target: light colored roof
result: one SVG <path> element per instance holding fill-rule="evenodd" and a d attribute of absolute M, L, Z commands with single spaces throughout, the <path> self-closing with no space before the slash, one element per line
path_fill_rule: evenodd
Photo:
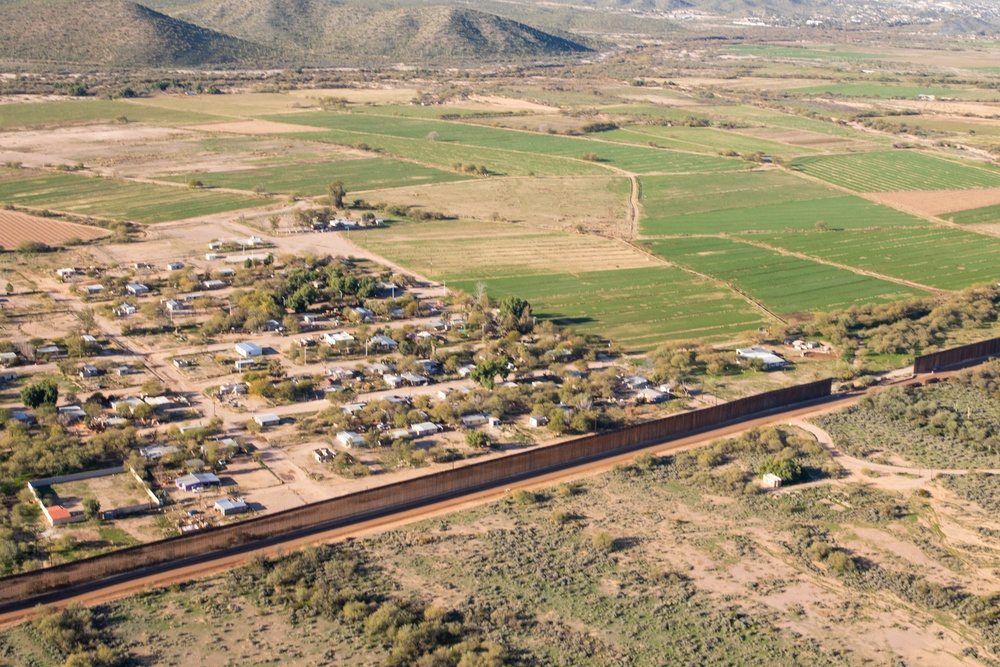
<path fill-rule="evenodd" d="M 220 482 L 219 478 L 214 473 L 193 473 L 177 478 L 176 483 L 177 486 L 191 486 L 197 484 L 219 484 Z"/>
<path fill-rule="evenodd" d="M 256 355 L 262 354 L 262 348 L 251 342 L 241 342 L 235 344 L 235 348 L 239 351 L 245 353 L 245 354 Z"/>
<path fill-rule="evenodd" d="M 271 422 L 280 421 L 280 417 L 273 413 L 260 413 L 262 414 L 255 415 L 254 419 L 259 422 Z"/>
<path fill-rule="evenodd" d="M 226 498 L 216 500 L 214 507 L 219 510 L 222 511 L 237 509 L 246 509 L 247 505 L 245 501 L 241 500 L 233 500 Z"/>

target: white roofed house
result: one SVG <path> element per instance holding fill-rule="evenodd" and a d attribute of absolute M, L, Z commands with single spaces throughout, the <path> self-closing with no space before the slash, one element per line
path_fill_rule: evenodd
<path fill-rule="evenodd" d="M 328 332 L 323 335 L 322 340 L 328 344 L 334 346 L 341 344 L 353 342 L 355 340 L 354 336 L 344 331 L 338 331 L 336 332 Z"/>
<path fill-rule="evenodd" d="M 137 310 L 136 306 L 128 303 L 124 303 L 113 311 L 120 317 L 124 317 L 135 314 Z"/>
<path fill-rule="evenodd" d="M 371 321 L 374 319 L 375 315 L 374 311 L 364 307 L 355 307 L 351 310 L 363 321 Z"/>
<path fill-rule="evenodd" d="M 779 370 L 785 367 L 787 363 L 784 359 L 771 351 L 760 347 L 754 347 L 738 349 L 736 351 L 738 359 L 752 363 L 755 361 L 759 362 L 765 371 Z"/>
<path fill-rule="evenodd" d="M 342 431 L 337 433 L 336 438 L 344 447 L 350 448 L 364 445 L 364 437 L 359 433 L 352 431 Z"/>
<path fill-rule="evenodd" d="M 416 438 L 437 434 L 441 429 L 441 427 L 431 422 L 423 422 L 421 423 L 410 425 L 410 429 Z"/>
<path fill-rule="evenodd" d="M 177 271 L 183 269 L 185 265 L 181 262 L 171 262 L 166 265 L 167 271 Z"/>
<path fill-rule="evenodd" d="M 398 343 L 391 338 L 382 334 L 376 334 L 369 339 L 369 344 L 372 346 L 385 349 L 395 349 L 398 347 Z"/>
<path fill-rule="evenodd" d="M 140 296 L 148 294 L 150 292 L 150 288 L 144 284 L 138 283 L 126 283 L 126 291 L 134 296 Z"/>

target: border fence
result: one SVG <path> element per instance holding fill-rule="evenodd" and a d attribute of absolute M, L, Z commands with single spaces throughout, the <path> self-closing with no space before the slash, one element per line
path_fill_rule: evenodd
<path fill-rule="evenodd" d="M 445 500 L 455 496 L 496 487 L 521 479 L 648 446 L 791 405 L 830 397 L 832 379 L 826 379 L 738 399 L 713 407 L 686 412 L 610 432 L 586 436 L 438 472 L 187 535 L 164 539 L 77 561 L 14 575 L 0 579 L 0 611 L 24 607 L 38 601 L 30 599 L 58 590 L 81 586 L 109 578 L 126 579 L 137 570 L 167 570 L 304 536 L 359 521 Z"/>
<path fill-rule="evenodd" d="M 987 357 L 1000 355 L 1000 338 L 994 338 L 988 340 L 948 349 L 917 357 L 914 361 L 914 374 L 927 373 L 957 365 L 966 362 Z"/>

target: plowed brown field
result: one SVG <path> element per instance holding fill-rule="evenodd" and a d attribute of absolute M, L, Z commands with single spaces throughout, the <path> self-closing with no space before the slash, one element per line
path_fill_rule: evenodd
<path fill-rule="evenodd" d="M 37 241 L 53 246 L 74 238 L 86 241 L 108 235 L 110 232 L 100 228 L 33 216 L 13 211 L 0 210 L 0 248 L 8 250 L 16 249 L 22 241 Z"/>

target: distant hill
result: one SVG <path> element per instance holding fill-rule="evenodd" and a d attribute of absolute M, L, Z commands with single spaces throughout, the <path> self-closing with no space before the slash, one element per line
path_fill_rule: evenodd
<path fill-rule="evenodd" d="M 138 4 L 124 0 L 21 0 L 0 3 L 0 59 L 8 61 L 36 61 L 124 66 L 149 65 L 173 66 L 231 62 L 265 56 L 266 49 L 254 44 L 170 17 Z"/>
<path fill-rule="evenodd" d="M 430 6 L 377 9 L 347 5 L 327 0 L 210 0 L 180 7 L 171 13 L 178 18 L 250 41 L 266 44 L 292 56 L 305 57 L 313 61 L 352 61 L 365 58 L 393 61 L 425 61 L 439 59 L 477 59 L 488 60 L 533 57 L 548 57 L 589 51 L 584 45 L 493 14 L 455 6 Z"/>

